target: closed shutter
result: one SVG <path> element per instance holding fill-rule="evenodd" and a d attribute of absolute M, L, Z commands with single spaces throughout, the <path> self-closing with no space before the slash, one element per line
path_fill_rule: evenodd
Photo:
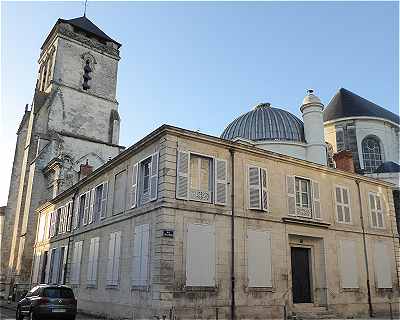
<path fill-rule="evenodd" d="M 189 171 L 190 155 L 188 152 L 182 151 L 178 151 L 177 162 L 177 171 L 176 194 L 176 198 L 179 199 L 187 200 L 188 199 L 189 191 Z"/>
<path fill-rule="evenodd" d="M 115 245 L 115 237 L 116 233 L 112 233 L 110 234 L 109 247 L 108 255 L 107 272 L 106 278 L 107 282 L 107 285 L 112 285 L 113 283 L 113 269 L 114 259 L 115 251 L 114 253 Z"/>
<path fill-rule="evenodd" d="M 151 166 L 150 185 L 150 201 L 153 201 L 157 199 L 158 185 L 158 171 L 159 153 L 157 152 L 152 155 Z"/>
<path fill-rule="evenodd" d="M 80 276 L 81 262 L 82 257 L 83 241 L 78 241 L 80 242 L 75 243 L 75 248 L 74 253 L 76 249 L 75 262 L 74 282 L 77 284 L 79 284 L 80 280 Z"/>
<path fill-rule="evenodd" d="M 55 212 L 54 210 L 54 233 L 52 234 L 57 235 L 58 233 L 60 218 L 60 211 L 58 208 Z"/>
<path fill-rule="evenodd" d="M 148 284 L 149 272 L 149 260 L 150 252 L 149 248 L 150 224 L 144 224 L 135 227 L 133 256 L 132 286 L 145 286 Z"/>
<path fill-rule="evenodd" d="M 264 211 L 268 211 L 269 206 L 269 202 L 268 183 L 268 177 L 266 169 L 260 168 L 261 178 L 262 196 L 262 208 Z"/>
<path fill-rule="evenodd" d="M 98 256 L 99 246 L 99 238 L 97 237 L 91 239 L 90 247 L 89 252 L 88 271 L 87 274 L 87 283 L 90 285 L 94 285 L 96 284 L 97 276 Z"/>
<path fill-rule="evenodd" d="M 115 239 L 114 257 L 113 276 L 113 284 L 116 285 L 119 283 L 119 269 L 120 265 L 121 245 L 121 232 L 116 232 Z"/>
<path fill-rule="evenodd" d="M 87 283 L 90 284 L 91 284 L 92 280 L 93 266 L 93 260 L 94 254 L 93 256 L 94 248 L 94 242 L 95 238 L 92 238 L 90 242 L 89 253 L 88 262 L 87 279 Z"/>
<path fill-rule="evenodd" d="M 89 210 L 90 198 L 90 191 L 89 191 L 85 193 L 84 207 L 83 218 L 83 224 L 84 226 L 87 225 L 88 221 Z"/>
<path fill-rule="evenodd" d="M 356 242 L 352 240 L 340 240 L 340 264 L 341 284 L 342 288 L 359 288 L 358 279 L 358 272 L 357 255 Z"/>
<path fill-rule="evenodd" d="M 60 249 L 62 248 L 56 248 L 58 249 L 54 250 L 53 251 L 54 256 L 52 256 L 52 266 L 51 279 L 51 283 L 54 284 L 58 283 L 58 278 L 60 266 Z"/>
<path fill-rule="evenodd" d="M 271 236 L 270 232 L 264 231 L 248 230 L 247 236 L 248 274 L 248 287 L 272 287 L 272 269 L 271 246 Z"/>
<path fill-rule="evenodd" d="M 248 170 L 248 180 L 249 202 L 249 209 L 261 209 L 261 190 L 260 175 L 259 168 L 257 167 L 249 167 Z"/>
<path fill-rule="evenodd" d="M 107 207 L 108 188 L 108 181 L 107 181 L 103 183 L 102 193 L 100 217 L 101 219 L 106 217 Z"/>
<path fill-rule="evenodd" d="M 73 210 L 72 206 L 72 202 L 69 202 L 67 205 L 67 226 L 66 228 L 67 232 L 70 232 L 71 230 L 72 214 Z"/>
<path fill-rule="evenodd" d="M 45 283 L 51 283 L 51 268 L 53 256 L 53 250 L 49 250 L 48 253 L 47 263 L 46 267 L 45 278 Z"/>
<path fill-rule="evenodd" d="M 98 263 L 99 245 L 99 237 L 95 238 L 93 256 L 93 263 L 92 276 L 92 280 L 94 284 L 96 284 L 97 278 Z"/>
<path fill-rule="evenodd" d="M 316 219 L 321 219 L 320 204 L 320 196 L 319 183 L 316 181 L 312 181 L 312 190 L 313 208 L 313 217 Z"/>
<path fill-rule="evenodd" d="M 64 246 L 63 248 L 62 246 L 62 253 L 63 251 L 62 259 L 60 259 L 60 263 L 61 267 L 60 274 L 59 283 L 64 284 L 66 280 L 65 277 L 66 277 L 65 272 L 65 268 L 67 261 L 68 250 L 68 246 Z"/>
<path fill-rule="evenodd" d="M 215 286 L 215 257 L 216 253 L 215 244 L 215 229 L 214 225 L 188 224 L 187 226 L 186 249 L 186 286 Z"/>
<path fill-rule="evenodd" d="M 94 219 L 93 220 L 94 214 L 94 210 L 96 199 L 96 192 L 95 188 L 93 188 L 90 193 L 90 206 L 88 222 L 89 224 L 93 223 Z"/>
<path fill-rule="evenodd" d="M 392 256 L 389 249 L 389 245 L 383 241 L 375 241 L 374 251 L 375 283 L 377 288 L 392 288 Z"/>
<path fill-rule="evenodd" d="M 137 198 L 138 180 L 138 163 L 137 163 L 133 166 L 132 171 L 132 178 L 131 197 L 131 208 L 135 208 L 137 205 Z"/>
<path fill-rule="evenodd" d="M 286 179 L 287 192 L 288 202 L 288 214 L 291 215 L 296 215 L 296 203 L 295 184 L 295 177 L 293 176 L 287 176 Z"/>
<path fill-rule="evenodd" d="M 41 256 L 39 252 L 35 252 L 34 259 L 34 266 L 32 272 L 32 284 L 37 284 L 38 282 L 39 268 L 40 262 L 40 258 Z"/>
<path fill-rule="evenodd" d="M 77 229 L 79 227 L 80 219 L 80 202 L 81 196 L 79 196 L 76 200 L 75 202 L 74 217 L 73 229 Z"/>
<path fill-rule="evenodd" d="M 227 201 L 227 161 L 223 159 L 215 159 L 214 164 L 215 162 L 215 171 L 214 169 L 215 177 L 215 183 L 214 198 L 215 204 L 224 205 L 226 205 Z"/>

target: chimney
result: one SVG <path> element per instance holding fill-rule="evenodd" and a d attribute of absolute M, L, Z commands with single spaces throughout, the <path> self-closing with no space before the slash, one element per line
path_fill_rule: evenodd
<path fill-rule="evenodd" d="M 88 160 L 86 160 L 86 164 L 81 164 L 80 167 L 80 179 L 82 179 L 89 175 L 93 172 L 93 166 L 92 166 L 88 164 Z"/>
<path fill-rule="evenodd" d="M 343 150 L 333 155 L 333 158 L 336 164 L 336 168 L 342 170 L 353 173 L 355 173 L 355 171 L 353 159 L 351 151 L 347 150 Z"/>

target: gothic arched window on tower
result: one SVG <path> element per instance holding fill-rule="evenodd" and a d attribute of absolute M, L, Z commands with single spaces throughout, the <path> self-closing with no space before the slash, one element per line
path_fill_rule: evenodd
<path fill-rule="evenodd" d="M 90 65 L 90 61 L 88 58 L 85 62 L 83 78 L 83 82 L 82 86 L 84 90 L 86 90 L 90 89 L 89 81 L 92 79 L 90 74 L 92 73 L 92 69 Z"/>
<path fill-rule="evenodd" d="M 364 167 L 364 171 L 367 173 L 373 173 L 382 163 L 382 155 L 381 151 L 380 142 L 378 138 L 373 136 L 367 136 L 362 142 L 362 151 Z"/>

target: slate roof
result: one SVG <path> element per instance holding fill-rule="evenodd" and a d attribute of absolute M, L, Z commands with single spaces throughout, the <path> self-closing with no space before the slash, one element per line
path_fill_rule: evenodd
<path fill-rule="evenodd" d="M 400 165 L 392 161 L 388 161 L 383 163 L 375 170 L 375 173 L 393 173 L 400 172 Z"/>
<path fill-rule="evenodd" d="M 229 140 L 232 140 L 236 138 L 242 138 L 253 141 L 272 140 L 277 140 L 292 141 L 305 142 L 304 131 L 304 126 L 301 120 L 292 114 L 282 109 L 271 107 L 270 104 L 265 103 L 258 105 L 252 110 L 242 115 L 231 122 L 222 133 L 221 138 Z"/>
<path fill-rule="evenodd" d="M 112 42 L 116 43 L 120 48 L 121 44 L 111 38 L 100 29 L 91 21 L 85 16 L 84 16 L 76 18 L 67 20 L 65 19 L 58 19 L 57 23 L 61 22 L 70 24 L 71 25 L 82 30 L 95 36 L 103 40 Z"/>
<path fill-rule="evenodd" d="M 323 115 L 324 122 L 337 119 L 349 117 L 355 117 L 360 116 L 382 118 L 391 121 L 395 123 L 400 124 L 400 117 L 397 115 L 387 110 L 364 98 L 363 98 L 352 92 L 343 88 L 341 88 L 332 99 L 325 109 Z"/>

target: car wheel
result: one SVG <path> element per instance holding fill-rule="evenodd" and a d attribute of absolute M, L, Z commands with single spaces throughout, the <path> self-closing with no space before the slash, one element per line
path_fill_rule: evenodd
<path fill-rule="evenodd" d="M 19 307 L 17 307 L 16 314 L 16 320 L 23 320 L 23 316 L 22 315 Z"/>

